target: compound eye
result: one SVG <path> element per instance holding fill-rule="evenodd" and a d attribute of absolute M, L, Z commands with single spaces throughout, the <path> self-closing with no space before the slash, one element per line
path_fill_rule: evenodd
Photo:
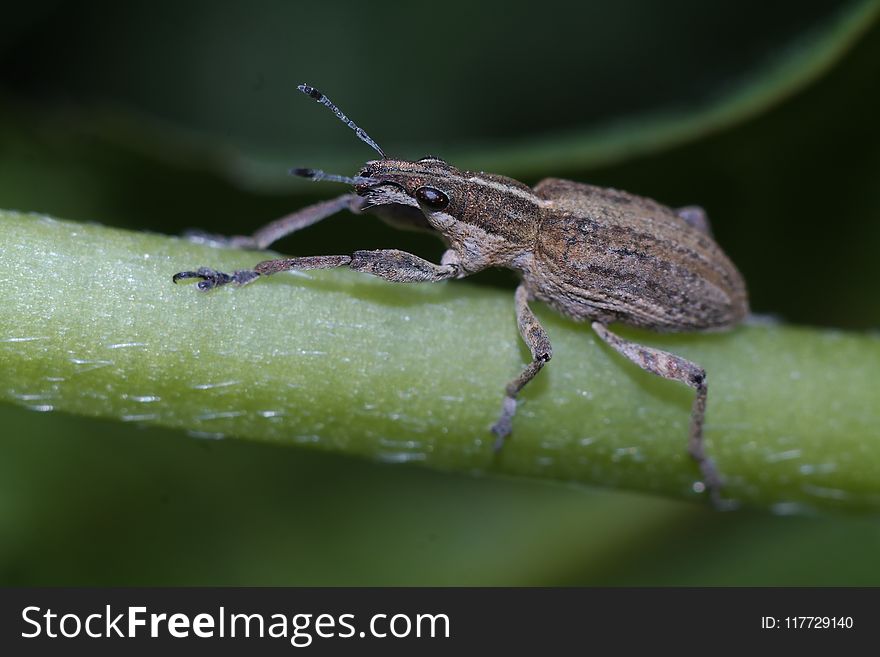
<path fill-rule="evenodd" d="M 415 197 L 423 205 L 432 210 L 444 210 L 449 204 L 449 199 L 447 195 L 441 191 L 432 187 L 424 186 L 419 188 L 415 192 Z"/>

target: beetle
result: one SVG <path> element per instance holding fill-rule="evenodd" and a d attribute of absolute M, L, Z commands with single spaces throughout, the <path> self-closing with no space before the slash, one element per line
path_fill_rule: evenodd
<path fill-rule="evenodd" d="M 346 267 L 394 282 L 430 282 L 459 279 L 489 267 L 504 267 L 517 271 L 522 279 L 514 294 L 518 329 L 531 353 L 531 360 L 506 387 L 498 420 L 492 425 L 495 451 L 500 450 L 511 431 L 519 394 L 553 356 L 549 337 L 529 306 L 531 301 L 541 301 L 567 317 L 589 323 L 604 342 L 644 370 L 690 386 L 696 392 L 691 410 L 688 450 L 703 475 L 694 485 L 695 492 L 707 491 L 715 505 L 722 506 L 722 479 L 704 447 L 703 430 L 708 388 L 705 369 L 675 354 L 632 342 L 612 332 L 608 325 L 616 323 L 663 332 L 708 331 L 732 328 L 749 314 L 747 291 L 741 274 L 714 240 L 704 210 L 695 206 L 676 209 L 624 191 L 554 178 L 546 178 L 533 187 L 501 175 L 461 170 L 438 157 L 430 156 L 414 161 L 392 158 L 321 92 L 305 83 L 297 88 L 329 109 L 382 157 L 366 163 L 354 178 L 311 169 L 291 169 L 293 175 L 351 184 L 353 191 L 299 210 L 260 229 L 252 235 L 218 239 L 228 245 L 264 249 L 282 237 L 346 209 L 356 214 L 368 212 L 397 227 L 429 230 L 448 245 L 438 265 L 400 250 L 357 251 L 351 254 L 272 259 L 261 262 L 252 269 L 227 274 L 206 267 L 174 274 L 172 282 L 195 277 L 202 291 L 228 284 L 243 285 L 281 271 Z"/>

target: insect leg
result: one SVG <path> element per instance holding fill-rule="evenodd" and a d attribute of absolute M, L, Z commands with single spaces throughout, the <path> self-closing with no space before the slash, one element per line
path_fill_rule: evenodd
<path fill-rule="evenodd" d="M 516 290 L 515 299 L 518 325 L 521 336 L 531 351 L 532 361 L 526 366 L 518 377 L 507 384 L 500 417 L 491 428 L 496 437 L 494 448 L 496 452 L 502 448 L 506 438 L 511 432 L 512 419 L 515 413 L 517 404 L 517 396 L 524 386 L 529 383 L 552 357 L 552 348 L 546 332 L 528 306 L 529 294 L 525 286 L 521 284 Z"/>
<path fill-rule="evenodd" d="M 664 378 L 679 381 L 695 389 L 696 395 L 692 406 L 688 449 L 691 456 L 699 466 L 705 487 L 708 491 L 712 501 L 718 508 L 724 505 L 720 494 L 723 482 L 713 462 L 706 454 L 703 436 L 703 429 L 707 397 L 706 371 L 698 365 L 679 356 L 660 350 L 640 345 L 622 338 L 611 332 L 606 326 L 599 322 L 592 322 L 592 328 L 607 344 L 643 369 Z"/>
<path fill-rule="evenodd" d="M 462 271 L 454 251 L 449 250 L 444 254 L 441 264 L 437 265 L 407 252 L 396 250 L 377 250 L 373 251 L 357 251 L 352 255 L 349 268 L 369 274 L 394 282 L 436 282 L 462 276 Z"/>
<path fill-rule="evenodd" d="M 711 226 L 707 215 L 704 209 L 698 206 L 687 206 L 675 209 L 675 213 L 693 227 L 712 237 L 712 233 Z"/>
<path fill-rule="evenodd" d="M 189 231 L 186 235 L 189 239 L 196 242 L 250 249 L 265 249 L 278 240 L 286 236 L 316 223 L 344 209 L 348 209 L 354 213 L 359 213 L 364 200 L 355 193 L 347 193 L 336 198 L 314 204 L 306 207 L 273 221 L 259 229 L 250 236 L 236 236 L 228 237 L 195 231 Z"/>
<path fill-rule="evenodd" d="M 260 277 L 287 270 L 302 270 L 334 268 L 348 265 L 351 261 L 351 256 L 313 256 L 309 257 L 290 258 L 270 260 L 259 263 L 253 270 L 239 270 L 229 274 L 217 271 L 206 267 L 202 267 L 194 271 L 185 271 L 175 274 L 172 278 L 172 282 L 176 283 L 180 280 L 192 278 L 202 279 L 198 284 L 199 289 L 205 291 L 228 284 L 245 285 Z"/>
<path fill-rule="evenodd" d="M 337 255 L 283 258 L 264 261 L 256 265 L 253 270 L 241 270 L 228 274 L 203 267 L 193 271 L 186 271 L 175 274 L 171 281 L 176 282 L 183 279 L 196 278 L 202 279 L 198 284 L 199 289 L 207 290 L 231 283 L 241 285 L 249 283 L 259 277 L 290 270 L 326 269 L 347 266 L 352 269 L 377 276 L 393 282 L 424 282 L 439 281 L 460 276 L 461 269 L 453 257 L 444 256 L 444 264 L 437 265 L 407 252 L 395 250 L 378 250 L 374 251 L 357 251 L 351 255 Z"/>

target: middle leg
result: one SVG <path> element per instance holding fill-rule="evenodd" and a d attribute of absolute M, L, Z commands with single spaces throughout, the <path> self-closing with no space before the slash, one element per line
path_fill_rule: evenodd
<path fill-rule="evenodd" d="M 496 437 L 494 448 L 496 452 L 502 448 L 506 438 L 510 435 L 512 427 L 512 419 L 516 411 L 518 395 L 525 385 L 530 382 L 552 357 L 552 348 L 546 332 L 528 306 L 529 294 L 525 286 L 521 283 L 515 293 L 516 310 L 519 332 L 530 350 L 532 359 L 519 376 L 507 384 L 501 414 L 491 429 Z"/>

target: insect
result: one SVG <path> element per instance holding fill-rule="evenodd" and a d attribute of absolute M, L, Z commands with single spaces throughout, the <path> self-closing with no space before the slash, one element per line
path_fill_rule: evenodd
<path fill-rule="evenodd" d="M 687 385 L 696 390 L 690 417 L 688 451 L 701 470 L 702 481 L 694 483 L 695 492 L 707 491 L 714 504 L 721 505 L 722 479 L 704 447 L 703 428 L 707 397 L 706 371 L 699 365 L 673 354 L 633 342 L 613 333 L 608 325 L 616 323 L 664 332 L 720 330 L 734 326 L 748 315 L 747 291 L 741 275 L 713 239 L 705 212 L 694 206 L 673 210 L 652 200 L 621 191 L 551 177 L 531 188 L 505 176 L 460 170 L 433 155 L 414 161 L 391 158 L 362 130 L 317 89 L 304 84 L 297 88 L 329 109 L 382 157 L 366 163 L 355 177 L 341 176 L 313 169 L 292 169 L 293 175 L 353 185 L 353 191 L 295 212 L 256 231 L 253 235 L 220 239 L 233 246 L 264 249 L 280 238 L 346 209 L 356 214 L 368 212 L 397 227 L 429 230 L 442 238 L 448 247 L 438 265 L 401 250 L 357 251 L 348 255 L 326 255 L 265 260 L 250 270 L 222 273 L 206 267 L 174 274 L 173 282 L 196 277 L 201 291 L 228 284 L 243 285 L 281 271 L 346 267 L 394 282 L 429 282 L 463 278 L 490 266 L 516 270 L 522 278 L 514 296 L 519 332 L 531 352 L 531 361 L 506 385 L 499 417 L 492 427 L 497 452 L 510 434 L 520 392 L 552 358 L 550 338 L 528 305 L 538 299 L 571 319 L 589 322 L 602 341 L 646 371 Z"/>

